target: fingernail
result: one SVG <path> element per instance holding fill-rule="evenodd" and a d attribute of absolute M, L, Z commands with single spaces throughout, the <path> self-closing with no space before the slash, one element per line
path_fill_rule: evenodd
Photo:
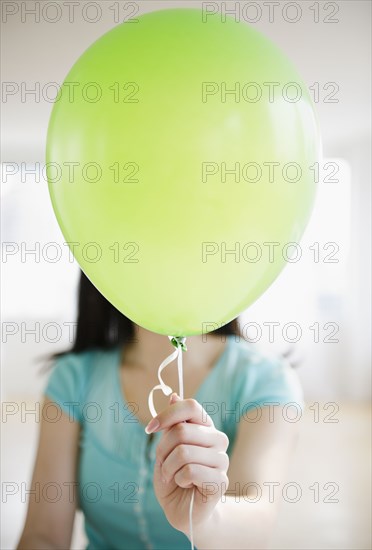
<path fill-rule="evenodd" d="M 145 428 L 145 432 L 148 434 L 149 434 L 156 430 L 160 425 L 159 419 L 153 418 L 148 424 Z"/>

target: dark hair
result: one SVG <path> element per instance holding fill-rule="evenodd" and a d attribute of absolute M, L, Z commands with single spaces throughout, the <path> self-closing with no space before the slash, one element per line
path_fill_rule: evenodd
<path fill-rule="evenodd" d="M 55 353 L 50 356 L 51 360 L 69 353 L 79 353 L 94 348 L 98 348 L 102 350 L 108 350 L 118 345 L 135 341 L 135 324 L 117 309 L 98 291 L 85 274 L 81 270 L 78 291 L 78 311 L 77 324 L 74 342 L 71 349 Z M 238 321 L 236 318 L 222 327 L 210 332 L 210 334 L 233 335 L 240 336 Z"/>
<path fill-rule="evenodd" d="M 109 302 L 96 288 L 81 269 L 78 290 L 78 309 L 77 324 L 74 342 L 70 349 L 58 352 L 47 356 L 49 362 L 68 353 L 79 353 L 94 348 L 102 350 L 109 350 L 118 345 L 135 341 L 135 329 L 136 325 Z M 235 335 L 248 341 L 240 332 L 238 317 L 223 326 L 207 334 L 224 336 Z M 291 347 L 280 355 L 288 360 L 291 366 L 296 368 L 301 361 L 291 361 L 290 357 L 295 350 Z"/>

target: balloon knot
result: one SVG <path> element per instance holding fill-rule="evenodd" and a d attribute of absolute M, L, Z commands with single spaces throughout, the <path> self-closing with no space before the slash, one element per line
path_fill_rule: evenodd
<path fill-rule="evenodd" d="M 186 337 L 183 337 L 169 336 L 169 338 L 173 346 L 177 347 L 175 348 L 180 348 L 184 351 L 187 351 L 187 348 L 185 343 L 186 341 Z"/>

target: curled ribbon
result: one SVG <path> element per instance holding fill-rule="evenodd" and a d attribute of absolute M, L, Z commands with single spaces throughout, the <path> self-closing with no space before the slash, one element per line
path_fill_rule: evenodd
<path fill-rule="evenodd" d="M 187 350 L 186 343 L 185 345 L 186 338 L 182 337 L 168 336 L 171 342 L 176 348 L 174 352 L 163 360 L 158 369 L 158 378 L 160 383 L 153 387 L 149 394 L 148 400 L 148 404 L 150 412 L 153 418 L 158 415 L 154 406 L 153 397 L 153 392 L 156 390 L 162 390 L 167 397 L 173 393 L 173 391 L 171 387 L 165 384 L 161 376 L 162 370 L 170 363 L 177 359 L 179 387 L 179 392 L 178 392 L 180 399 L 183 399 L 183 375 L 182 352 Z M 194 550 L 193 537 L 192 515 L 195 491 L 195 487 L 194 486 L 191 496 L 189 512 L 189 528 L 190 534 L 191 550 Z"/>

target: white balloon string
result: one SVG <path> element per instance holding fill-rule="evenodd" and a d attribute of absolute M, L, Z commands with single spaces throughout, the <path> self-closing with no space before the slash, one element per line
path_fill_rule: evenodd
<path fill-rule="evenodd" d="M 183 383 L 183 349 L 186 349 L 185 344 L 185 338 L 183 338 L 168 336 L 172 343 L 176 348 L 174 352 L 166 358 L 164 360 L 158 368 L 158 377 L 160 384 L 154 386 L 150 392 L 148 399 L 149 410 L 150 410 L 152 417 L 158 416 L 153 402 L 153 392 L 156 390 L 162 390 L 165 395 L 169 397 L 173 392 L 172 388 L 165 384 L 161 376 L 162 370 L 169 364 L 177 358 L 179 389 L 179 396 L 182 401 L 184 396 Z M 190 534 L 191 550 L 194 550 L 193 537 L 193 531 L 192 516 L 194 500 L 195 488 L 193 486 L 190 503 L 189 514 L 189 528 Z"/>
<path fill-rule="evenodd" d="M 161 372 L 165 367 L 179 356 L 179 352 L 180 348 L 176 348 L 175 351 L 162 362 L 158 369 L 158 377 L 160 384 L 155 386 L 150 392 L 148 399 L 148 403 L 151 414 L 153 417 L 158 416 L 154 406 L 153 399 L 153 392 L 156 390 L 161 389 L 166 396 L 170 396 L 173 390 L 168 386 L 164 382 L 161 376 Z"/>
<path fill-rule="evenodd" d="M 183 360 L 182 362 L 183 357 L 181 347 L 177 349 L 180 350 L 178 354 L 177 366 L 178 370 L 179 392 L 179 396 L 182 401 L 184 392 L 183 387 Z"/>

